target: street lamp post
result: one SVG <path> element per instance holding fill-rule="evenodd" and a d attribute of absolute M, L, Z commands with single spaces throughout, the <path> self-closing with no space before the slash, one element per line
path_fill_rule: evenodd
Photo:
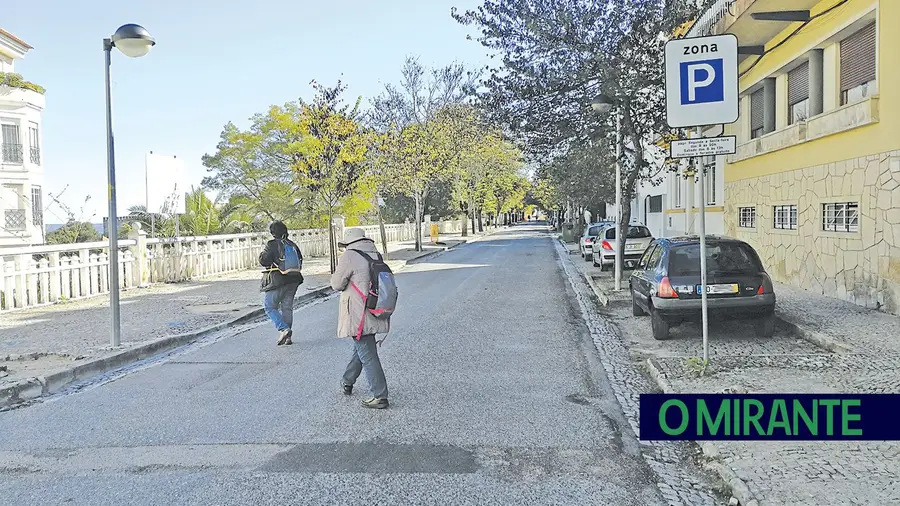
<path fill-rule="evenodd" d="M 615 202 L 616 210 L 616 232 L 617 242 L 615 252 L 615 265 L 614 269 L 615 283 L 614 287 L 615 291 L 621 291 L 622 269 L 622 261 L 620 244 L 624 244 L 624 239 L 621 237 L 628 235 L 622 233 L 622 204 L 621 199 L 622 191 L 621 168 L 620 158 L 621 158 L 621 112 L 616 108 L 616 128 L 615 132 L 616 136 L 616 158 L 615 162 L 616 196 Z M 591 102 L 591 106 L 595 113 L 602 115 L 608 114 L 616 105 L 615 100 L 606 95 L 600 94 Z"/>
<path fill-rule="evenodd" d="M 121 343 L 119 288 L 118 235 L 114 143 L 112 125 L 110 70 L 112 47 L 116 48 L 126 56 L 134 58 L 146 55 L 156 43 L 145 28 L 135 24 L 126 24 L 117 29 L 112 37 L 103 39 L 103 48 L 105 55 L 105 75 L 106 109 L 108 172 L 108 203 L 109 269 L 111 320 L 111 346 L 118 347 Z"/>

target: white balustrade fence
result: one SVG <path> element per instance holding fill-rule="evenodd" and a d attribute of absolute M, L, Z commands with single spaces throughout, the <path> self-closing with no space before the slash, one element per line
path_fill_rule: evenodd
<path fill-rule="evenodd" d="M 108 242 L 91 242 L 86 243 L 34 247 L 18 249 L 7 254 L 6 249 L 0 252 L 0 311 L 50 304 L 71 299 L 87 297 L 109 293 L 109 273 Z M 124 240 L 120 243 L 119 262 L 120 289 L 133 287 L 135 259 L 131 247 L 137 243 L 133 240 Z"/>
<path fill-rule="evenodd" d="M 0 249 L 0 312 L 39 306 L 109 293 L 109 275 L 108 242 L 83 243 Z M 119 240 L 119 282 L 121 290 L 163 282 L 177 282 L 244 270 L 258 268 L 258 255 L 271 236 L 266 233 L 256 233 L 168 239 L 148 239 L 144 231 L 136 230 L 126 240 Z M 290 231 L 289 236 L 300 248 L 305 257 L 327 257 L 329 250 L 328 228 Z M 390 243 L 414 240 L 415 224 L 385 224 L 386 239 Z M 437 222 L 440 233 L 453 233 L 462 231 L 462 221 Z M 361 227 L 380 245 L 380 229 L 377 225 Z M 422 225 L 422 240 L 427 242 L 430 233 L 430 221 Z M 343 232 L 343 224 L 335 227 L 335 239 L 339 240 Z"/>

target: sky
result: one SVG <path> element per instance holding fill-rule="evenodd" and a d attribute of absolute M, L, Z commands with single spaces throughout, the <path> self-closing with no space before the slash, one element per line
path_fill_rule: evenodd
<path fill-rule="evenodd" d="M 206 172 L 200 161 L 204 153 L 213 153 L 224 125 L 229 121 L 246 128 L 252 115 L 270 106 L 312 96 L 311 80 L 333 85 L 339 78 L 348 85 L 347 100 L 362 96 L 364 106 L 389 83 L 399 83 L 401 66 L 407 56 L 417 56 L 428 66 L 443 66 L 455 61 L 477 67 L 489 62 L 486 49 L 466 35 L 478 36 L 477 29 L 458 24 L 450 15 L 451 8 L 470 9 L 480 5 L 479 0 L 334 0 L 323 2 L 304 0 L 155 0 L 151 2 L 101 2 L 97 0 L 35 0 L 31 2 L 4 2 L 0 26 L 35 47 L 15 67 L 25 79 L 47 88 L 42 130 L 45 204 L 51 201 L 46 195 L 64 190 L 61 200 L 76 211 L 76 218 L 97 222 L 107 215 L 107 185 L 103 40 L 124 23 L 142 24 L 158 42 L 146 57 L 131 59 L 114 50 L 111 70 L 119 216 L 132 205 L 145 203 L 145 156 L 148 151 L 184 159 L 187 185 L 198 185 Z M 59 208 L 50 208 L 45 219 L 49 223 L 66 221 Z"/>

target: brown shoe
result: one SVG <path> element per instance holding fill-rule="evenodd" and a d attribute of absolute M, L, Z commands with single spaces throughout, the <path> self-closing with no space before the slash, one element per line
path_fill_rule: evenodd
<path fill-rule="evenodd" d="M 362 405 L 367 408 L 374 409 L 385 409 L 389 407 L 389 403 L 387 399 L 382 399 L 373 398 L 362 401 Z"/>

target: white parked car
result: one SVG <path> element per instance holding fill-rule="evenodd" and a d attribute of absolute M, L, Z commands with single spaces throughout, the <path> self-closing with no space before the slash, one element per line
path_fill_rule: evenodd
<path fill-rule="evenodd" d="M 628 229 L 623 260 L 623 268 L 634 268 L 654 239 L 649 229 L 643 225 L 631 224 Z M 597 238 L 591 242 L 593 265 L 603 270 L 614 267 L 615 261 L 615 249 L 617 244 L 615 224 L 604 228 L 599 232 Z"/>
<path fill-rule="evenodd" d="M 603 228 L 614 224 L 611 222 L 597 222 L 586 226 L 584 231 L 579 241 L 580 252 L 585 261 L 590 261 L 592 256 L 592 249 L 591 249 L 593 241 Z"/>

